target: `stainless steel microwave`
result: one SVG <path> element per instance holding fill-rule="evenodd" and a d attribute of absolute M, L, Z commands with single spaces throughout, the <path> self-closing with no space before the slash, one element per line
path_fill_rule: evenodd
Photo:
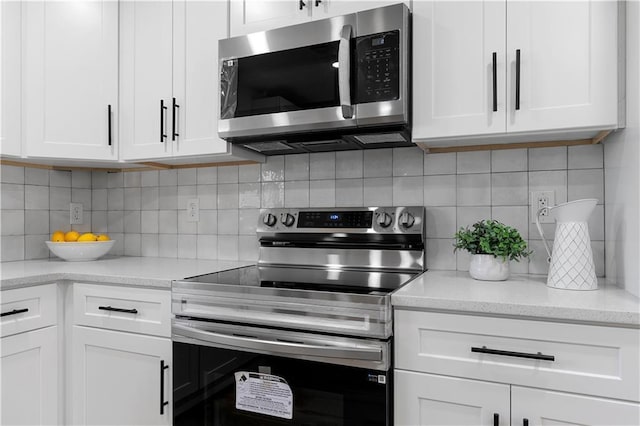
<path fill-rule="evenodd" d="M 396 4 L 380 8 L 227 39 L 219 40 L 220 99 L 219 136 L 234 144 L 238 144 L 267 155 L 386 147 L 411 146 L 410 127 L 410 12 L 405 4 Z"/>

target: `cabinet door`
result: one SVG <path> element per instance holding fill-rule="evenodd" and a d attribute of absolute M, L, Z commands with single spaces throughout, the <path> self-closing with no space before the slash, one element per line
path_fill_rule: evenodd
<path fill-rule="evenodd" d="M 508 385 L 499 384 L 412 372 L 401 370 L 394 370 L 395 387 L 394 408 L 395 425 L 399 426 L 406 425 L 419 426 L 434 425 L 509 425 L 510 399 Z"/>
<path fill-rule="evenodd" d="M 309 4 L 312 9 L 312 16 L 313 20 L 323 19 L 357 12 L 386 6 L 399 3 L 404 3 L 410 8 L 410 1 L 386 0 L 356 1 L 352 0 L 310 0 Z"/>
<path fill-rule="evenodd" d="M 0 75 L 0 155 L 21 156 L 21 151 L 21 50 L 21 3 L 17 1 L 8 2 L 4 1 L 0 3 L 1 56 Z"/>
<path fill-rule="evenodd" d="M 507 103 L 508 113 L 507 132 L 578 128 L 613 128 L 617 126 L 618 73 L 617 24 L 617 2 L 580 0 L 555 2 L 511 1 L 507 3 L 507 67 L 509 94 Z M 516 103 L 516 50 L 520 50 L 520 86 L 519 109 Z"/>
<path fill-rule="evenodd" d="M 57 327 L 53 326 L 0 339 L 1 353 L 1 409 L 0 423 L 4 425 L 30 425 L 59 424 L 58 411 L 58 369 Z"/>
<path fill-rule="evenodd" d="M 171 111 L 172 121 L 170 138 L 174 144 L 173 149 L 174 156 L 227 153 L 227 143 L 218 137 L 217 128 L 219 97 L 218 40 L 227 37 L 228 22 L 227 17 L 228 7 L 226 2 L 195 2 L 183 0 L 175 0 L 174 5 L 173 94 L 178 107 Z"/>
<path fill-rule="evenodd" d="M 120 86 L 121 102 L 120 124 L 121 158 L 127 160 L 169 157 L 172 153 L 171 138 L 172 64 L 172 1 L 125 1 L 120 3 L 120 60 L 121 82 Z M 162 101 L 165 108 L 161 108 Z"/>
<path fill-rule="evenodd" d="M 112 145 L 109 145 L 109 104 L 112 109 L 112 126 L 116 126 L 115 119 L 118 101 L 118 3 L 111 1 L 27 1 L 23 6 L 24 43 L 23 48 L 23 73 L 26 155 L 36 157 L 48 157 L 82 159 L 116 159 L 117 155 L 112 131 Z"/>
<path fill-rule="evenodd" d="M 90 425 L 143 425 L 147 424 L 162 425 L 169 425 L 172 421 L 171 369 L 172 365 L 171 341 L 168 339 L 114 331 L 73 326 L 72 335 L 71 391 L 72 399 L 72 423 Z M 161 414 L 161 395 L 168 404 L 164 406 Z M 162 371 L 161 362 L 170 367 Z"/>
<path fill-rule="evenodd" d="M 506 3 L 502 1 L 464 1 L 460 2 L 430 1 L 413 2 L 413 98 L 414 112 L 413 139 L 438 138 L 504 132 L 506 124 L 505 95 L 505 15 Z M 496 68 L 494 77 L 493 60 L 494 52 L 496 57 Z M 494 112 L 494 95 L 497 104 Z M 494 78 L 497 86 L 494 94 Z"/>
<path fill-rule="evenodd" d="M 557 425 L 599 425 L 603 426 L 616 425 L 640 425 L 640 405 L 636 403 L 625 402 L 617 400 L 606 399 L 534 389 L 512 386 L 512 411 L 511 424 L 515 426 L 524 425 L 524 419 L 528 420 L 530 426 L 550 424 Z"/>
<path fill-rule="evenodd" d="M 229 25 L 231 37 L 237 36 L 300 23 L 311 20 L 311 16 L 314 0 L 275 0 L 271 1 L 257 0 L 231 0 L 230 3 Z"/>

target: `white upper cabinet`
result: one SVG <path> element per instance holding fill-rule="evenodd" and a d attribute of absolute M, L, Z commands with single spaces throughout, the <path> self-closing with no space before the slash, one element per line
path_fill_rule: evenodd
<path fill-rule="evenodd" d="M 23 63 L 24 141 L 27 156 L 102 160 L 117 159 L 116 139 L 118 94 L 118 2 L 106 1 L 26 1 L 22 6 L 23 38 Z"/>
<path fill-rule="evenodd" d="M 230 0 L 230 33 L 231 37 L 302 23 L 308 21 L 322 19 L 399 3 L 402 1 L 384 0 L 371 1 L 351 0 L 277 0 L 273 1 L 257 0 Z M 408 0 L 403 2 L 409 6 Z"/>
<path fill-rule="evenodd" d="M 4 1 L 0 3 L 0 35 L 1 39 L 0 90 L 0 155 L 20 156 L 22 152 L 21 147 L 21 37 L 21 3 L 17 1 L 8 2 Z"/>
<path fill-rule="evenodd" d="M 618 6 L 616 2 L 602 1 L 539 2 L 503 0 L 499 1 L 457 2 L 435 1 L 414 2 L 413 12 L 414 90 L 414 140 L 449 140 L 451 144 L 465 144 L 458 138 L 488 135 L 526 135 L 583 130 L 595 131 L 618 128 Z"/>

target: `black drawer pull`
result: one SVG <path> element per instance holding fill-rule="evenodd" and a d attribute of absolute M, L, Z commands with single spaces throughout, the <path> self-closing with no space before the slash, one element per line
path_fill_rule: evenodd
<path fill-rule="evenodd" d="M 98 309 L 101 310 L 128 313 L 135 314 L 139 313 L 137 309 L 130 309 L 116 308 L 109 306 L 99 306 Z"/>
<path fill-rule="evenodd" d="M 534 354 L 535 353 L 528 353 L 509 351 L 490 349 L 485 346 L 481 347 L 471 347 L 471 352 L 484 353 L 488 354 L 508 356 L 515 357 L 533 359 L 551 361 L 555 361 L 555 357 L 551 355 L 545 355 L 539 352 Z"/>
<path fill-rule="evenodd" d="M 499 415 L 498 413 L 494 413 L 493 418 L 493 425 L 495 426 L 499 426 Z"/>
<path fill-rule="evenodd" d="M 516 77 L 515 100 L 515 110 L 520 110 L 520 95 L 521 75 L 520 77 L 521 71 L 521 54 L 520 49 L 516 49 Z"/>
<path fill-rule="evenodd" d="M 15 309 L 11 311 L 2 313 L 1 312 L 0 317 L 1 317 L 23 313 L 28 312 L 29 309 L 27 308 L 23 308 L 25 309 Z"/>
<path fill-rule="evenodd" d="M 164 407 L 169 404 L 169 402 L 164 400 L 164 370 L 168 369 L 170 367 L 169 366 L 165 364 L 164 360 L 161 360 L 160 363 L 160 415 L 164 415 Z"/>
<path fill-rule="evenodd" d="M 492 55 L 492 109 L 494 112 L 498 111 L 497 102 L 497 52 L 493 52 Z"/>
<path fill-rule="evenodd" d="M 529 420 L 527 418 L 523 418 L 523 426 L 528 426 L 529 424 Z"/>

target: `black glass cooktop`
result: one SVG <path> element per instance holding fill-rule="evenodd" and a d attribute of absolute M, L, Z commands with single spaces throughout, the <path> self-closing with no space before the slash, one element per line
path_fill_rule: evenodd
<path fill-rule="evenodd" d="M 324 269 L 292 267 L 248 266 L 215 273 L 201 275 L 188 278 L 181 281 L 214 285 L 228 285 L 248 287 L 279 288 L 288 289 L 365 294 L 385 294 L 396 290 L 419 274 L 419 272 L 372 271 L 338 269 Z"/>

